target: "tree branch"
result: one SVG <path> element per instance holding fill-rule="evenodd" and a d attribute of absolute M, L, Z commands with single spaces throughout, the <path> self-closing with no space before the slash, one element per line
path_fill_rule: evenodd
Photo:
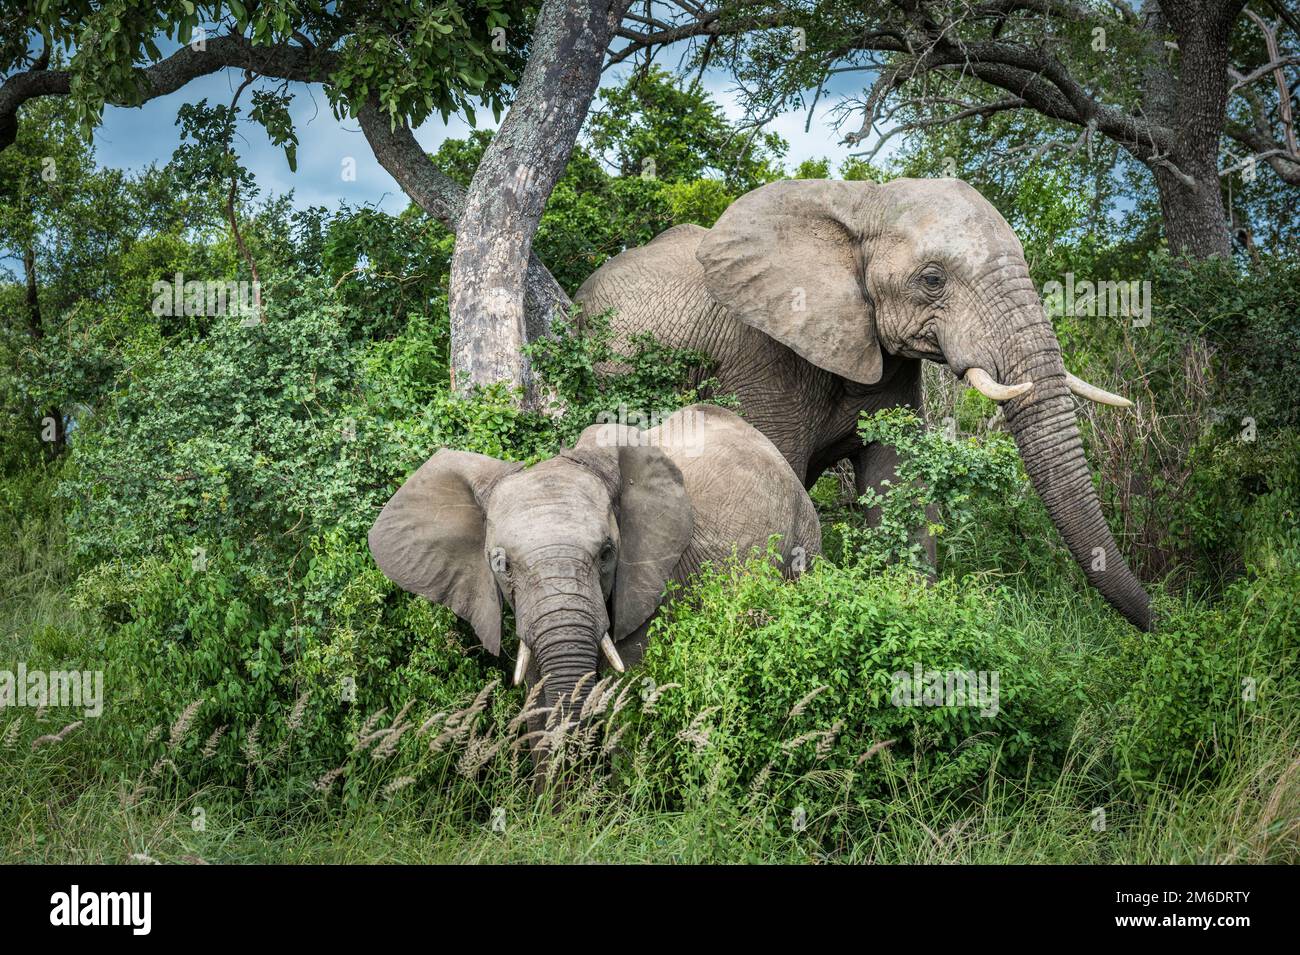
<path fill-rule="evenodd" d="M 1291 96 L 1282 66 L 1278 63 L 1273 70 L 1279 95 L 1278 110 L 1287 149 L 1294 155 L 1298 152 L 1290 101 Z M 1250 10 L 1245 10 L 1246 15 L 1260 30 L 1264 37 L 1269 60 L 1276 64 L 1281 58 L 1276 30 L 1268 25 L 1259 15 Z M 1299 57 L 1288 58 L 1300 61 Z"/>
<path fill-rule="evenodd" d="M 337 55 L 333 52 L 284 44 L 257 46 L 241 35 L 231 34 L 208 39 L 203 50 L 186 46 L 164 59 L 136 71 L 137 88 L 131 95 L 107 99 L 107 105 L 132 107 L 177 91 L 196 78 L 227 68 L 239 68 L 270 77 L 302 82 L 325 82 L 337 66 Z M 68 95 L 71 91 L 71 71 L 33 69 L 8 76 L 0 87 L 0 150 L 11 145 L 17 132 L 17 111 L 26 101 L 43 96 Z"/>

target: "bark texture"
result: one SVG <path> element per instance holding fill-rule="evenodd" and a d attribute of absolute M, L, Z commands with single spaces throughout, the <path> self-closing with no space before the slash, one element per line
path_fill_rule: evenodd
<path fill-rule="evenodd" d="M 1229 85 L 1229 39 L 1231 28 L 1243 5 L 1239 0 L 1163 1 L 1148 22 L 1158 31 L 1167 23 L 1177 38 L 1178 75 L 1172 76 L 1159 66 L 1147 72 L 1149 102 L 1162 125 L 1168 126 L 1173 132 L 1167 155 L 1159 155 L 1150 161 L 1159 196 L 1167 242 L 1171 250 L 1199 259 L 1230 255 L 1229 225 L 1220 190 L 1219 149 L 1226 116 Z M 1168 64 L 1168 54 L 1159 52 L 1157 63 Z"/>
<path fill-rule="evenodd" d="M 628 0 L 546 0 L 539 14 L 530 56 L 514 102 L 476 170 L 458 220 L 452 265 L 450 305 L 453 385 L 460 389 L 502 381 L 523 389 L 531 401 L 535 398 L 532 377 L 522 349 L 528 337 L 525 319 L 525 288 L 532 243 L 546 202 L 565 167 L 599 81 L 605 51 Z"/>
<path fill-rule="evenodd" d="M 406 125 L 393 126 L 372 100 L 357 112 L 361 128 L 378 161 L 394 178 L 406 194 L 428 214 L 455 234 L 458 230 L 466 195 L 465 188 L 448 176 L 432 162 Z M 566 313 L 570 305 L 570 298 L 536 255 L 529 253 L 524 281 L 524 300 L 526 339 L 531 342 L 550 333 L 553 315 Z"/>

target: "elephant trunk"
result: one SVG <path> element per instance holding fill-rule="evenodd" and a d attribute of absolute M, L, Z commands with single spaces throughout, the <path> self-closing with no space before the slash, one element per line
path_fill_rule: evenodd
<path fill-rule="evenodd" d="M 1002 379 L 1005 383 L 1033 382 L 1032 390 L 1003 404 L 1004 416 L 1018 446 L 1026 470 L 1053 523 L 1089 581 L 1107 601 L 1137 627 L 1148 632 L 1153 624 L 1149 597 L 1121 555 L 1104 518 L 1084 454 L 1067 377 L 1054 334 L 1036 297 L 1016 308 L 1022 319 L 1012 339 L 1025 345 L 1012 351 Z"/>
<path fill-rule="evenodd" d="M 593 636 L 594 623 L 557 626 L 539 638 L 538 663 L 544 680 L 543 697 L 547 708 L 559 707 L 560 714 L 564 716 L 580 710 L 596 679 L 599 635 Z"/>
<path fill-rule="evenodd" d="M 598 665 L 599 642 L 608 627 L 608 618 L 594 570 L 580 553 L 570 556 L 549 554 L 545 573 L 536 580 L 532 598 L 520 611 L 520 632 L 534 654 L 544 683 L 541 702 L 550 710 L 558 705 L 561 716 L 579 710 L 594 681 Z"/>

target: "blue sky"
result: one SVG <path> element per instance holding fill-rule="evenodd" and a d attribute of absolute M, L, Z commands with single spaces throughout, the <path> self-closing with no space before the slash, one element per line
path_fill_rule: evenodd
<path fill-rule="evenodd" d="M 238 144 L 242 159 L 255 176 L 264 196 L 294 191 L 294 205 L 374 204 L 393 214 L 404 208 L 408 200 L 371 152 L 355 120 L 336 121 L 321 87 L 294 84 L 292 113 L 300 140 L 297 173 L 290 172 L 282 151 L 271 146 L 261 128 L 245 120 L 240 126 L 242 137 Z M 210 103 L 229 103 L 241 74 L 231 70 L 194 81 L 176 93 L 152 101 L 137 109 L 107 107 L 102 126 L 95 131 L 96 159 L 101 166 L 138 170 L 152 163 L 167 163 L 179 142 L 175 119 L 179 105 L 207 98 Z M 833 169 L 854 150 L 839 144 L 839 135 L 828 125 L 829 111 L 839 97 L 824 93 L 808 133 L 803 132 L 807 112 L 793 112 L 780 116 L 767 127 L 790 142 L 787 163 L 792 166 L 807 158 L 830 157 Z M 443 140 L 467 136 L 470 127 L 456 117 L 445 125 L 435 116 L 416 131 L 417 140 L 429 151 L 434 151 Z M 721 74 L 705 74 L 704 84 L 730 118 L 741 116 L 727 78 Z M 345 157 L 355 159 L 356 181 L 343 181 L 342 168 Z M 630 70 L 625 66 L 608 73 L 603 85 L 617 84 Z M 657 59 L 669 67 L 677 61 L 670 51 Z M 479 119 L 491 126 L 490 110 L 480 110 Z M 841 92 L 858 92 L 851 85 Z"/>

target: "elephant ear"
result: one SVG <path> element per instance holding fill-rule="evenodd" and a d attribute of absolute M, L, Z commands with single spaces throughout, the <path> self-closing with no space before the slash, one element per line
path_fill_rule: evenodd
<path fill-rule="evenodd" d="M 368 540 L 373 559 L 387 577 L 406 590 L 445 606 L 470 623 L 483 646 L 495 655 L 499 653 L 501 640 L 501 599 L 485 553 L 485 514 L 480 502 L 490 485 L 506 474 L 519 470 L 521 466 L 474 453 L 442 449 L 419 468 L 387 502 L 370 530 Z"/>
<path fill-rule="evenodd" d="M 615 501 L 620 541 L 613 589 L 611 635 L 617 643 L 643 624 L 658 608 L 666 583 L 688 545 L 694 528 L 694 515 L 680 469 L 659 446 L 640 446 L 639 442 L 644 433 L 622 425 L 602 424 L 586 428 L 571 454 L 603 475 Z"/>
<path fill-rule="evenodd" d="M 879 382 L 883 363 L 872 306 L 863 286 L 863 235 L 873 183 L 796 179 L 769 184 L 744 195 L 731 205 L 701 242 L 696 253 L 710 293 L 736 319 L 772 337 L 817 366 L 862 384 Z"/>

